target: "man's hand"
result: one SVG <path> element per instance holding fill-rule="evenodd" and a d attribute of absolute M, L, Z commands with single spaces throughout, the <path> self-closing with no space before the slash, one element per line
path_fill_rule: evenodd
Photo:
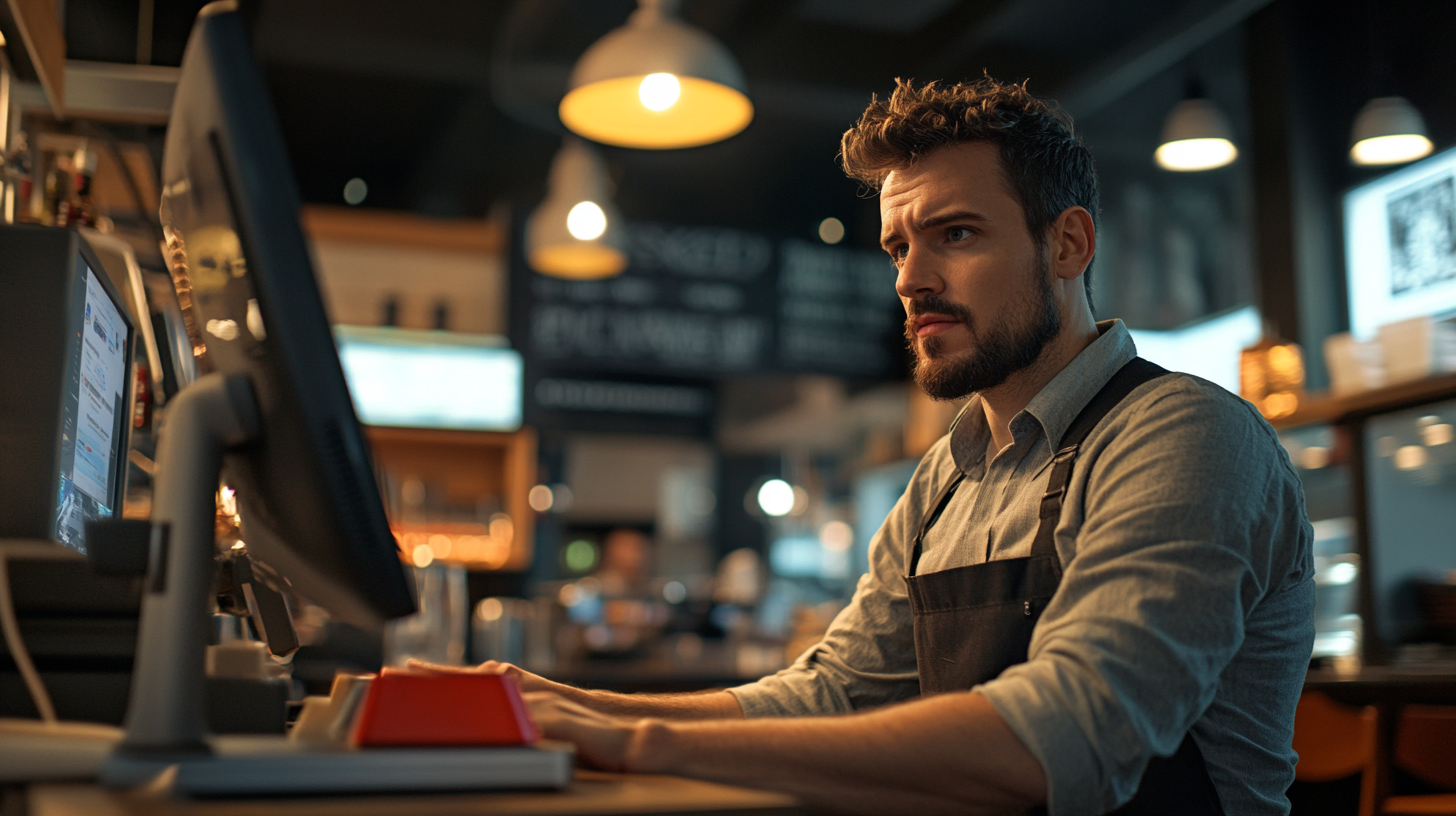
<path fill-rule="evenodd" d="M 560 694 L 565 690 L 579 691 L 534 674 L 512 664 L 492 660 L 473 666 L 454 666 L 430 663 L 412 658 L 408 663 L 408 668 L 439 673 L 477 673 L 504 674 L 516 680 L 522 692 L 551 692 Z"/>
<path fill-rule="evenodd" d="M 443 673 L 491 673 L 504 674 L 515 678 L 523 693 L 549 692 L 575 704 L 604 714 L 636 718 L 646 717 L 679 720 L 740 719 L 743 713 L 735 697 L 726 691 L 679 694 L 620 694 L 605 691 L 582 689 L 553 681 L 524 670 L 510 663 L 491 661 L 468 667 L 440 665 L 417 660 L 409 660 L 408 668 Z"/>
<path fill-rule="evenodd" d="M 571 742 L 577 746 L 579 759 L 589 766 L 603 770 L 618 772 L 643 770 L 631 763 L 634 738 L 642 724 L 652 722 L 602 714 L 550 692 L 532 692 L 523 695 L 534 720 L 545 738 Z"/>
<path fill-rule="evenodd" d="M 912 812 L 928 814 L 1020 813 L 1047 800 L 1043 768 L 984 698 L 974 693 L 945 694 L 853 715 L 832 717 L 684 722 L 603 714 L 549 693 L 525 694 L 535 720 L 546 737 L 575 743 L 583 764 L 615 772 L 667 773 L 788 792 L 812 806 L 848 813 Z"/>

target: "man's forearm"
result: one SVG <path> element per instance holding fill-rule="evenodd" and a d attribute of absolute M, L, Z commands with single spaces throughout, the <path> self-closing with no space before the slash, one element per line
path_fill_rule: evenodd
<path fill-rule="evenodd" d="M 719 690 L 704 692 L 673 694 L 623 694 L 597 690 L 581 689 L 564 685 L 552 690 L 570 700 L 604 714 L 634 718 L 654 718 L 668 720 L 742 719 L 744 714 L 735 696 L 726 691 Z"/>
<path fill-rule="evenodd" d="M 935 812 L 1016 813 L 1045 801 L 1046 786 L 1044 770 L 983 696 L 953 693 L 853 716 L 715 723 L 647 722 L 636 726 L 623 757 L 628 770 L 679 774 L 784 791 L 803 797 L 807 802 L 847 812 Z"/>

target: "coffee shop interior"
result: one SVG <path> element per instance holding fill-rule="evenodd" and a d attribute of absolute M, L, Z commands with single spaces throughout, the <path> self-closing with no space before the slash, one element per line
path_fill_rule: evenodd
<path fill-rule="evenodd" d="M 390 746 L 386 667 L 504 661 L 571 685 L 635 693 L 731 688 L 785 668 L 819 640 L 867 571 L 876 531 L 964 403 L 932 400 L 916 386 L 876 195 L 838 167 L 839 137 L 897 79 L 1026 81 L 1032 93 L 1057 100 L 1094 156 L 1102 190 L 1093 296 L 1098 319 L 1121 318 L 1145 358 L 1239 393 L 1272 424 L 1302 484 L 1314 533 L 1315 641 L 1295 724 L 1294 813 L 1456 813 L 1456 148 L 1456 5 L 1432 0 L 521 0 L 237 0 L 3 0 L 0 4 L 0 347 L 13 368 L 0 397 L 0 618 L 0 746 L 41 745 L 47 721 L 89 731 L 37 761 L 0 768 L 7 812 L 77 813 L 78 778 L 142 779 L 144 768 L 107 758 L 115 742 L 165 719 L 162 688 L 197 705 L 202 733 Z M 201 796 L 359 794 L 342 787 L 254 787 L 274 769 L 178 775 Z M 676 789 L 630 795 L 702 797 L 707 810 L 792 812 L 781 794 Z M 531 771 L 539 789 L 572 774 L 569 752 Z M 422 762 L 396 746 L 373 765 L 385 778 Z M 262 415 L 226 409 L 239 389 L 256 388 Z M 65 402 L 64 385 L 77 375 L 96 399 Z M 86 353 L 69 311 L 85 294 Z M 208 615 L 169 615 L 205 598 Z"/>

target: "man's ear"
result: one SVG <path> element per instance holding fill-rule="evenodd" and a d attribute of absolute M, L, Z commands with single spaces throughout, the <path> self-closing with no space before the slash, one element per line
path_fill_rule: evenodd
<path fill-rule="evenodd" d="M 1066 209 L 1060 214 L 1052 227 L 1050 261 L 1054 275 L 1067 281 L 1082 275 L 1094 257 L 1096 247 L 1095 227 L 1091 214 L 1082 206 L 1074 206 Z"/>

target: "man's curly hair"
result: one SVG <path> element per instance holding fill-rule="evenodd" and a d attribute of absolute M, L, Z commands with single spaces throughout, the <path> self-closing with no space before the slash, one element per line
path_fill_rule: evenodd
<path fill-rule="evenodd" d="M 1044 251 L 1048 245 L 1048 232 L 1061 212 L 1074 205 L 1087 209 L 1096 225 L 1099 220 L 1099 187 L 1091 153 L 1073 132 L 1071 118 L 1065 112 L 1028 92 L 1024 84 L 1006 84 L 986 76 L 977 81 L 946 86 L 934 81 L 916 87 L 911 80 L 896 79 L 896 88 L 887 100 L 874 99 L 859 120 L 843 135 L 840 158 L 845 173 L 878 191 L 890 171 L 912 165 L 942 146 L 983 141 L 996 145 L 1007 186 L 1022 207 L 1030 235 Z M 1090 263 L 1083 276 L 1089 303 L 1092 295 Z"/>

